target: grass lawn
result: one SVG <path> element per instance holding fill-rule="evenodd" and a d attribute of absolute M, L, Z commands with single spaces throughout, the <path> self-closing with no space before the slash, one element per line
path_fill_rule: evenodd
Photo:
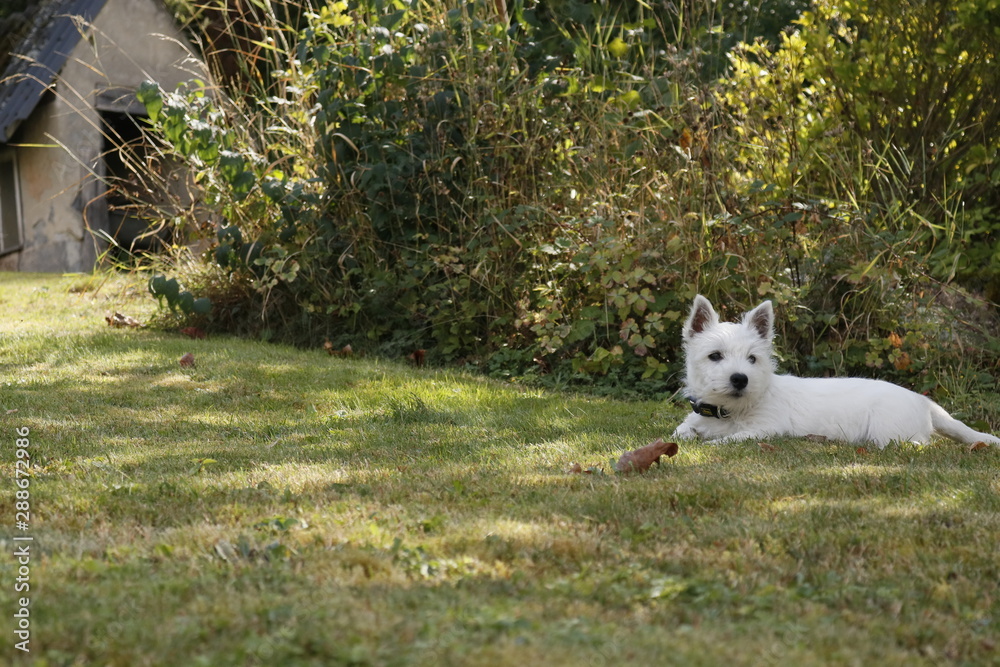
<path fill-rule="evenodd" d="M 118 310 L 145 321 L 155 308 L 143 290 L 119 279 L 0 274 L 0 418 L 3 422 L 0 588 L 3 663 L 34 665 L 763 665 L 1000 665 L 1000 449 L 974 450 L 945 440 L 928 447 L 892 446 L 883 451 L 797 440 L 718 446 L 682 442 L 677 456 L 641 475 L 614 475 L 609 460 L 671 432 L 685 412 L 678 406 L 564 395 L 509 385 L 472 375 L 225 338 L 201 340 L 149 329 L 111 329 L 103 318 Z M 15 525 L 17 428 L 30 430 L 29 529 Z M 15 649 L 19 597 L 30 597 L 30 654 Z M 12 553 L 28 543 L 30 592 L 14 592 L 20 565 Z M 607 474 L 570 474 L 573 463 L 603 467 Z M 984 418 L 1000 418 L 1000 400 L 988 396 Z M 177 360 L 190 351 L 196 366 L 183 368 Z"/>

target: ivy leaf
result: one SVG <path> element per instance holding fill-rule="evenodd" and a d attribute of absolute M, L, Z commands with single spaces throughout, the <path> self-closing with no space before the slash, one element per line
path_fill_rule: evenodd
<path fill-rule="evenodd" d="M 156 122 L 163 107 L 163 103 L 162 94 L 158 83 L 148 80 L 142 82 L 137 90 L 136 95 L 138 101 L 144 105 L 151 121 Z"/>
<path fill-rule="evenodd" d="M 152 277 L 149 282 L 149 290 L 151 294 L 159 298 L 166 298 L 171 302 L 177 298 L 180 290 L 177 280 L 172 278 L 168 279 L 163 274 L 157 274 Z"/>
<path fill-rule="evenodd" d="M 192 312 L 201 315 L 206 315 L 210 313 L 212 308 L 212 303 L 210 299 L 206 297 L 201 297 L 193 300 L 192 307 Z"/>
<path fill-rule="evenodd" d="M 627 53 L 630 47 L 619 37 L 615 37 L 608 45 L 608 50 L 614 58 L 623 58 Z"/>

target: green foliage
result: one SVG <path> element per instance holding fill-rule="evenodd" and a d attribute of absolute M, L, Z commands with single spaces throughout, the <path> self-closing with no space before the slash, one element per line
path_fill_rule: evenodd
<path fill-rule="evenodd" d="M 683 71 L 684 57 L 658 54 L 631 66 L 646 68 L 642 77 L 613 69 L 567 68 L 557 76 L 524 60 L 532 48 L 528 22 L 507 30 L 488 4 L 466 3 L 436 15 L 398 4 L 333 4 L 306 15 L 307 24 L 295 34 L 282 25 L 289 51 L 274 50 L 266 97 L 223 99 L 210 97 L 198 82 L 172 94 L 147 84 L 139 93 L 161 135 L 195 170 L 208 200 L 223 218 L 209 256 L 232 285 L 252 285 L 259 298 L 241 312 L 288 340 L 310 344 L 325 337 L 397 351 L 427 347 L 437 358 L 476 360 L 490 351 L 515 350 L 504 372 L 520 373 L 562 365 L 570 374 L 604 374 L 616 369 L 635 379 L 662 380 L 677 358 L 670 352 L 680 313 L 693 290 L 675 291 L 693 277 L 686 255 L 667 256 L 656 242 L 682 248 L 684 242 L 666 227 L 640 221 L 672 215 L 655 202 L 674 200 L 672 174 L 683 184 L 690 158 L 658 143 L 675 140 L 677 129 L 655 109 L 685 109 L 688 103 L 666 68 Z M 598 64 L 602 52 L 621 54 L 651 37 L 637 32 L 615 47 L 599 44 L 587 60 Z M 611 126 L 614 141 L 602 146 L 597 140 Z M 629 182 L 636 173 L 650 179 L 643 188 Z M 232 315 L 229 307 L 213 316 L 219 323 Z M 611 188 L 604 177 L 610 172 L 618 182 Z"/>
<path fill-rule="evenodd" d="M 964 353 L 954 342 L 959 335 L 940 311 L 943 290 L 935 282 L 957 279 L 992 298 L 999 265 L 993 238 L 997 230 L 995 178 L 1000 177 L 992 159 L 1000 140 L 995 131 L 1000 114 L 995 96 L 1000 87 L 993 61 L 998 35 L 986 20 L 992 3 L 971 1 L 953 10 L 940 3 L 902 3 L 873 0 L 858 3 L 818 2 L 775 45 L 759 42 L 741 45 L 731 56 L 732 73 L 721 82 L 716 98 L 732 116 L 730 128 L 739 150 L 733 152 L 735 219 L 775 210 L 779 225 L 764 233 L 764 246 L 787 255 L 786 277 L 777 301 L 794 306 L 783 334 L 801 371 L 878 373 L 924 389 L 935 386 L 935 365 L 957 363 Z M 997 354 L 994 342 L 979 333 L 976 346 L 985 361 Z M 885 343 L 891 336 L 905 341 L 903 350 Z M 769 183 L 769 193 L 756 192 L 753 183 Z M 760 202 L 763 193 L 773 201 Z"/>
<path fill-rule="evenodd" d="M 663 392 L 675 388 L 680 368 L 679 329 L 692 297 L 701 291 L 734 315 L 770 297 L 780 309 L 781 339 L 787 364 L 804 373 L 878 374 L 930 391 L 938 384 L 941 369 L 957 361 L 989 365 L 998 353 L 985 324 L 946 326 L 942 303 L 975 310 L 933 281 L 957 278 L 991 281 L 996 138 L 989 125 L 999 105 L 961 103 L 979 92 L 989 101 L 995 74 L 987 65 L 991 31 L 970 26 L 982 12 L 972 0 L 952 14 L 924 8 L 911 14 L 889 2 L 817 3 L 799 19 L 800 30 L 781 33 L 761 18 L 787 15 L 795 2 L 717 12 L 709 2 L 672 9 L 640 3 L 511 2 L 509 16 L 499 16 L 493 2 L 411 3 L 365 0 L 322 5 L 302 12 L 254 9 L 269 37 L 255 40 L 242 77 L 227 76 L 229 96 L 213 95 L 199 81 L 172 93 L 147 84 L 139 94 L 167 147 L 190 165 L 218 222 L 206 257 L 211 269 L 185 269 L 188 289 L 216 305 L 199 324 L 307 345 L 331 342 L 400 356 L 425 348 L 431 360 L 474 363 L 499 376 L 543 377 L 561 387 L 600 381 L 609 391 Z M 777 35 L 777 45 L 762 41 L 737 47 L 722 80 L 708 81 L 727 42 L 739 31 Z M 153 293 L 184 313 L 185 296 L 161 277 Z M 950 67 L 946 95 L 928 107 L 922 90 L 944 86 L 934 67 Z M 980 357 L 968 359 L 962 341 L 974 341 Z"/>
<path fill-rule="evenodd" d="M 1000 172 L 996 161 L 1000 140 L 1000 75 L 995 56 L 1000 47 L 999 10 L 993 0 L 968 0 L 957 4 L 874 0 L 847 3 L 825 0 L 803 14 L 797 31 L 783 35 L 776 50 L 763 43 L 744 46 L 733 58 L 733 75 L 725 83 L 723 98 L 740 121 L 734 127 L 748 147 L 740 164 L 760 176 L 762 167 L 779 187 L 802 189 L 816 195 L 846 201 L 891 229 L 909 229 L 920 247 L 930 250 L 929 267 L 936 277 L 947 280 L 957 277 L 972 287 L 985 288 L 991 300 L 1000 295 L 1000 247 L 997 243 Z"/>
<path fill-rule="evenodd" d="M 188 290 L 181 290 L 179 283 L 173 278 L 167 278 L 160 273 L 150 278 L 148 285 L 149 292 L 158 299 L 162 306 L 165 302 L 172 312 L 178 310 L 187 315 L 208 315 L 211 310 L 211 301 L 205 297 L 196 298 Z"/>

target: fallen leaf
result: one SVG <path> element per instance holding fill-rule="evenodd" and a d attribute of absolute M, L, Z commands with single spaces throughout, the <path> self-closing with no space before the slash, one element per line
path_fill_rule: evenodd
<path fill-rule="evenodd" d="M 888 341 L 892 347 L 897 349 L 901 347 L 903 343 L 902 339 L 897 333 L 893 332 L 888 335 Z"/>
<path fill-rule="evenodd" d="M 193 327 L 180 328 L 180 333 L 189 337 L 193 339 L 206 339 L 206 333 L 197 327 Z"/>
<path fill-rule="evenodd" d="M 583 469 L 580 463 L 573 463 L 566 472 L 573 474 L 583 474 Z"/>
<path fill-rule="evenodd" d="M 687 151 L 691 149 L 693 136 L 689 128 L 684 127 L 678 139 L 678 142 L 682 150 Z"/>
<path fill-rule="evenodd" d="M 908 369 L 912 365 L 912 360 L 910 356 L 905 352 L 901 352 L 898 358 L 894 362 L 894 366 L 897 370 L 904 371 Z"/>
<path fill-rule="evenodd" d="M 192 353 L 188 353 L 179 358 L 179 363 L 181 367 L 195 367 L 195 362 L 194 357 Z"/>
<path fill-rule="evenodd" d="M 132 328 L 141 327 L 142 325 L 139 321 L 127 315 L 115 311 L 112 316 L 106 316 L 105 319 L 108 325 L 114 327 L 128 327 Z"/>
<path fill-rule="evenodd" d="M 335 347 L 328 339 L 323 343 L 323 347 L 330 356 L 345 357 L 352 356 L 354 352 L 350 344 L 346 345 L 338 351 Z"/>
<path fill-rule="evenodd" d="M 653 442 L 643 447 L 627 452 L 621 456 L 614 467 L 618 473 L 644 472 L 650 468 L 653 463 L 659 463 L 662 456 L 672 457 L 678 452 L 678 445 L 674 443 L 665 443 L 661 437 Z"/>
<path fill-rule="evenodd" d="M 969 446 L 969 451 L 972 452 L 984 449 L 988 449 L 989 447 L 988 443 L 982 441 L 978 441 Z"/>
<path fill-rule="evenodd" d="M 8 409 L 6 412 L 7 415 L 9 415 L 17 413 L 20 410 L 18 409 Z"/>
<path fill-rule="evenodd" d="M 856 452 L 859 455 L 867 455 L 869 454 L 869 450 L 865 447 L 861 446 L 863 447 L 857 447 Z"/>
<path fill-rule="evenodd" d="M 777 451 L 777 448 L 770 444 L 766 442 L 758 442 L 758 446 L 762 451 L 769 452 L 773 452 Z"/>
<path fill-rule="evenodd" d="M 539 356 L 533 357 L 533 361 L 538 367 L 540 371 L 544 374 L 548 374 L 551 370 L 549 365 L 547 361 Z"/>

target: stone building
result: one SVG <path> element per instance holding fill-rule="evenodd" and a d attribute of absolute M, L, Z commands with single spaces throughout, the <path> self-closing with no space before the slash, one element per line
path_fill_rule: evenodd
<path fill-rule="evenodd" d="M 0 55 L 0 271 L 90 271 L 110 243 L 139 248 L 150 245 L 150 224 L 170 217 L 162 214 L 173 181 L 184 180 L 176 170 L 170 174 L 142 132 L 144 111 L 134 94 L 144 80 L 154 80 L 170 91 L 180 83 L 204 74 L 187 41 L 160 0 L 43 0 L 24 3 L 25 11 L 5 16 L 0 28 L 0 45 L 7 46 Z M 169 226 L 161 224 L 158 238 L 168 238 Z M 149 206 L 136 206 L 137 197 Z"/>

